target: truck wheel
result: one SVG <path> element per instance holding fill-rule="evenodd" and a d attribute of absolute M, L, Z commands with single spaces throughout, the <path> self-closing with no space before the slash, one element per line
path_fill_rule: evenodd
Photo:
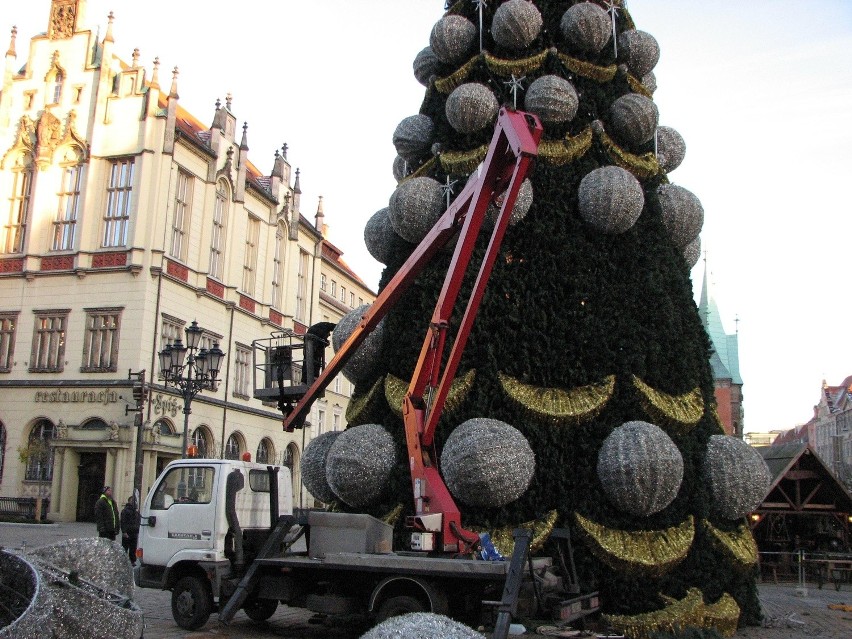
<path fill-rule="evenodd" d="M 389 618 L 410 613 L 424 612 L 425 608 L 421 601 L 413 597 L 407 596 L 395 596 L 389 598 L 383 602 L 379 608 L 377 615 L 377 623 L 381 623 Z"/>
<path fill-rule="evenodd" d="M 177 582 L 172 590 L 171 604 L 174 621 L 182 628 L 188 630 L 196 630 L 203 626 L 209 618 L 213 607 L 212 595 L 207 584 L 198 577 L 190 575 L 182 578 Z"/>
<path fill-rule="evenodd" d="M 268 620 L 275 612 L 278 606 L 278 601 L 273 599 L 248 599 L 243 607 L 245 614 L 253 621 L 259 622 Z"/>

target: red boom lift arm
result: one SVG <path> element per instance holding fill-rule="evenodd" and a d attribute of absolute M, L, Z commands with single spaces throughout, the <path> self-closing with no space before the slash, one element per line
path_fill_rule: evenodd
<path fill-rule="evenodd" d="M 480 541 L 478 535 L 462 529 L 459 510 L 438 471 L 434 439 L 435 430 L 498 253 L 521 185 L 537 153 L 542 127 L 537 116 L 504 108 L 499 113 L 494 134 L 478 178 L 470 181 L 363 315 L 359 324 L 283 422 L 287 432 L 303 424 L 313 402 L 340 371 L 345 363 L 398 300 L 434 256 L 461 228 L 458 240 L 402 407 L 416 513 L 409 521 L 418 530 L 440 534 L 440 550 L 451 553 L 468 551 Z M 492 234 L 442 375 L 441 364 L 451 316 L 489 206 L 502 195 L 502 202 Z"/>

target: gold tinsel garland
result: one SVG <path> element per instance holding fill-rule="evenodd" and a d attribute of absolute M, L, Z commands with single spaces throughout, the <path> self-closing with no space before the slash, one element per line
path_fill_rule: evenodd
<path fill-rule="evenodd" d="M 354 426 L 364 424 L 370 422 L 372 418 L 371 414 L 376 407 L 376 403 L 381 397 L 381 389 L 383 385 L 383 379 L 379 378 L 374 384 L 370 390 L 362 397 L 350 399 L 345 415 L 348 426 Z"/>
<path fill-rule="evenodd" d="M 718 529 L 704 519 L 703 523 L 715 547 L 719 548 L 725 555 L 731 559 L 737 567 L 743 570 L 749 569 L 758 562 L 758 549 L 750 530 L 745 523 L 741 523 L 734 532 L 726 532 Z"/>
<path fill-rule="evenodd" d="M 513 531 L 518 528 L 525 528 L 533 531 L 533 536 L 530 542 L 530 552 L 536 552 L 542 548 L 554 529 L 558 516 L 558 510 L 553 510 L 538 519 L 511 526 L 506 526 L 489 532 L 491 539 L 498 551 L 506 557 L 510 557 L 514 551 L 514 542 Z M 473 525 L 468 528 L 475 530 L 482 530 L 487 527 Z"/>
<path fill-rule="evenodd" d="M 399 519 L 403 511 L 403 504 L 396 504 L 396 507 L 383 516 L 381 517 L 381 521 L 389 525 L 394 526 Z"/>
<path fill-rule="evenodd" d="M 581 76 L 601 83 L 610 81 L 615 77 L 618 67 L 614 64 L 606 66 L 598 65 L 559 53 L 557 55 L 559 59 L 565 67 L 574 73 Z"/>
<path fill-rule="evenodd" d="M 696 588 L 690 588 L 684 598 L 680 600 L 676 600 L 664 597 L 669 603 L 662 609 L 656 611 L 634 615 L 603 615 L 603 620 L 615 630 L 623 634 L 630 639 L 647 639 L 655 632 L 666 632 L 673 634 L 687 627 L 703 627 L 704 621 L 704 605 L 701 591 Z"/>
<path fill-rule="evenodd" d="M 591 146 L 592 142 L 593 134 L 591 127 L 588 127 L 575 136 L 566 135 L 565 138 L 557 140 L 544 140 L 540 142 L 538 149 L 538 154 L 540 158 L 552 165 L 560 166 L 573 161 L 583 156 Z"/>
<path fill-rule="evenodd" d="M 484 55 L 485 62 L 489 70 L 498 75 L 506 77 L 513 75 L 518 76 L 530 73 L 539 69 L 547 58 L 549 51 L 542 52 L 525 58 L 512 60 L 498 58 L 486 52 Z"/>
<path fill-rule="evenodd" d="M 704 403 L 699 387 L 680 395 L 672 395 L 656 390 L 642 381 L 639 377 L 632 375 L 633 386 L 639 391 L 643 408 L 652 419 L 666 424 L 680 434 L 684 434 L 692 430 L 701 418 L 704 412 Z"/>
<path fill-rule="evenodd" d="M 704 616 L 704 627 L 710 628 L 714 628 L 725 637 L 732 637 L 736 632 L 741 611 L 739 606 L 731 595 L 725 592 L 716 604 L 705 605 Z"/>
<path fill-rule="evenodd" d="M 598 133 L 600 141 L 609 157 L 614 164 L 631 172 L 639 179 L 647 179 L 656 175 L 660 172 L 660 168 L 657 158 L 653 152 L 648 152 L 641 155 L 637 155 L 629 152 L 618 146 L 615 142 L 606 132 L 601 129 Z"/>
<path fill-rule="evenodd" d="M 639 94 L 646 96 L 644 97 L 652 98 L 652 92 L 648 88 L 643 85 L 641 81 L 631 74 L 628 73 L 627 76 L 628 83 L 632 91 Z"/>
<path fill-rule="evenodd" d="M 441 167 L 447 174 L 458 175 L 470 173 L 485 159 L 488 149 L 487 144 L 468 151 L 450 151 L 444 152 L 439 156 Z"/>
<path fill-rule="evenodd" d="M 526 384 L 502 373 L 497 374 L 502 387 L 507 396 L 534 416 L 559 426 L 576 423 L 594 417 L 605 405 L 612 396 L 615 385 L 615 376 L 611 375 L 600 382 L 565 391 L 557 388 L 544 388 Z"/>
<path fill-rule="evenodd" d="M 413 172 L 401 180 L 400 183 L 411 178 L 419 177 L 431 174 L 434 167 L 438 160 L 439 159 L 435 157 L 431 157 L 428 161 L 425 162 Z"/>
<path fill-rule="evenodd" d="M 472 388 L 476 373 L 475 369 L 471 369 L 453 381 L 444 404 L 444 413 L 450 413 L 456 410 L 464 400 Z M 402 419 L 402 403 L 409 386 L 409 384 L 389 373 L 385 378 L 384 385 L 385 398 L 391 408 L 398 417 Z"/>
<path fill-rule="evenodd" d="M 693 542 L 695 530 L 693 517 L 689 516 L 679 525 L 660 530 L 625 531 L 604 526 L 575 513 L 575 519 L 593 554 L 613 569 L 624 571 L 632 575 L 659 576 L 666 573 L 686 557 Z"/>
<path fill-rule="evenodd" d="M 450 93 L 464 82 L 474 67 L 482 58 L 484 54 L 479 54 L 469 60 L 453 73 L 440 79 L 436 79 L 434 85 L 439 92 L 446 95 Z"/>

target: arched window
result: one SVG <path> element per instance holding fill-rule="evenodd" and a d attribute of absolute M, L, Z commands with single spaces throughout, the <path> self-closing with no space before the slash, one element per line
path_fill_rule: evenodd
<path fill-rule="evenodd" d="M 107 430 L 109 427 L 107 423 L 101 419 L 95 418 L 87 421 L 81 424 L 80 428 L 84 430 Z"/>
<path fill-rule="evenodd" d="M 152 431 L 154 433 L 158 433 L 161 435 L 173 435 L 175 431 L 173 427 L 169 421 L 164 419 L 160 419 L 153 424 Z"/>
<path fill-rule="evenodd" d="M 2 482 L 2 479 L 5 459 L 6 443 L 7 436 L 5 427 L 1 421 L 0 424 L 0 482 Z"/>
<path fill-rule="evenodd" d="M 53 461 L 53 449 L 51 443 L 55 436 L 55 427 L 49 420 L 40 420 L 33 428 L 29 437 L 27 449 L 27 465 L 25 475 L 25 481 L 52 481 Z"/>
<path fill-rule="evenodd" d="M 3 252 L 9 254 L 23 252 L 28 220 L 28 214 L 31 196 L 33 175 L 31 163 L 26 162 L 12 168 L 12 188 L 10 192 L 8 213 L 4 225 L 4 236 L 2 248 Z"/>
<path fill-rule="evenodd" d="M 229 437 L 226 443 L 225 450 L 225 459 L 238 460 L 242 451 L 241 437 L 237 433 L 233 433 Z"/>
<path fill-rule="evenodd" d="M 53 98 L 52 103 L 57 104 L 60 102 L 64 80 L 64 76 L 61 71 L 57 71 L 53 79 Z"/>
<path fill-rule="evenodd" d="M 229 187 L 224 180 L 220 180 L 217 184 L 216 198 L 214 206 L 209 271 L 210 276 L 222 280 L 224 268 L 228 206 L 230 195 Z"/>
<path fill-rule="evenodd" d="M 58 193 L 58 206 L 57 215 L 54 221 L 52 251 L 74 250 L 80 201 L 82 179 L 84 164 L 70 164 L 63 167 L 63 171 L 60 189 Z"/>
<path fill-rule="evenodd" d="M 209 452 L 211 448 L 210 443 L 210 437 L 206 429 L 202 427 L 198 427 L 192 434 L 191 442 L 195 447 L 197 452 L 195 457 L 202 458 L 210 458 Z"/>
<path fill-rule="evenodd" d="M 259 463 L 270 463 L 275 458 L 274 446 L 269 438 L 263 438 L 259 443 L 255 459 Z"/>

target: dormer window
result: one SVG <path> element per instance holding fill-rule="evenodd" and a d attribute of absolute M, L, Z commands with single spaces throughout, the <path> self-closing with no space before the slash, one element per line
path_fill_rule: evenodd
<path fill-rule="evenodd" d="M 64 79 L 62 72 L 57 71 L 54 77 L 53 84 L 53 95 L 52 104 L 58 104 L 61 98 Z"/>

